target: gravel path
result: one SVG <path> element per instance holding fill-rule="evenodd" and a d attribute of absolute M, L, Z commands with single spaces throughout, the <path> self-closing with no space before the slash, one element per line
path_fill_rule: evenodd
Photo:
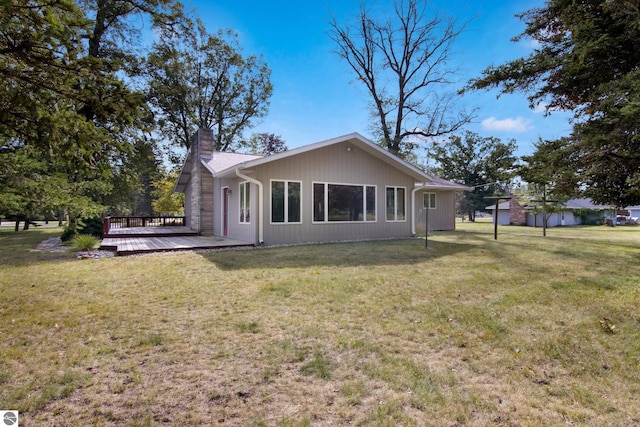
<path fill-rule="evenodd" d="M 64 246 L 61 241 L 60 237 L 53 237 L 40 242 L 37 246 L 35 250 L 45 252 L 56 252 L 60 253 L 69 251 L 71 249 L 67 246 Z M 89 252 L 83 251 L 77 253 L 77 259 L 97 259 L 113 257 L 115 252 L 98 250 Z"/>

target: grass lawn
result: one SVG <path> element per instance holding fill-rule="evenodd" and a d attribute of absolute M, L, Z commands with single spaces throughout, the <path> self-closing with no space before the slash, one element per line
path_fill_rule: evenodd
<path fill-rule="evenodd" d="M 30 251 L 39 241 L 59 233 L 59 229 L 37 229 L 26 232 L 0 231 L 0 409 L 19 409 L 21 425 L 98 426 L 199 425 L 261 426 L 350 425 L 370 426 L 477 425 L 522 426 L 557 425 L 640 426 L 640 227 L 585 227 L 549 229 L 545 239 L 540 228 L 501 227 L 497 243 L 490 223 L 458 223 L 458 231 L 433 234 L 425 251 L 424 239 L 299 246 L 202 253 L 176 253 L 79 261 L 69 254 L 47 254 Z"/>

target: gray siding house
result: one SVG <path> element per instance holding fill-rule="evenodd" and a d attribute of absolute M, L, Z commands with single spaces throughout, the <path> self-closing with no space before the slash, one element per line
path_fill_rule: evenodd
<path fill-rule="evenodd" d="M 547 213 L 547 227 L 568 226 L 586 224 L 603 224 L 605 217 L 612 217 L 614 211 L 610 206 L 598 205 L 594 204 L 590 199 L 577 199 L 569 199 L 567 202 L 557 206 L 560 210 L 556 212 Z M 515 225 L 512 219 L 515 205 L 513 202 L 506 201 L 499 204 L 498 209 L 498 225 Z M 523 210 L 526 214 L 526 226 L 537 226 L 541 227 L 543 223 L 543 215 L 539 212 L 534 214 L 526 205 Z M 492 211 L 492 215 L 495 221 L 495 205 L 490 205 L 486 209 Z"/>
<path fill-rule="evenodd" d="M 200 129 L 193 137 L 191 147 L 174 190 L 185 193 L 185 209 L 186 225 L 202 235 L 220 236 L 256 244 L 276 245 L 283 244 L 409 237 L 425 230 L 425 221 L 428 216 L 429 230 L 451 230 L 455 228 L 455 192 L 470 188 L 430 176 L 355 133 L 301 147 L 266 157 L 213 151 L 212 130 Z"/>

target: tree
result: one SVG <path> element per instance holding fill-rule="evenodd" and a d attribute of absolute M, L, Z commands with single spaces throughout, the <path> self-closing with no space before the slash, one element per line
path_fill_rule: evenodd
<path fill-rule="evenodd" d="M 185 22 L 182 3 L 175 0 L 79 0 L 78 2 L 86 15 L 93 17 L 89 31 L 86 37 L 88 41 L 88 55 L 95 58 L 108 58 L 112 61 L 117 61 L 117 65 L 127 68 L 135 67 L 139 61 L 139 56 L 135 49 L 136 43 L 131 42 L 140 38 L 140 30 L 132 25 L 131 16 L 149 17 L 154 28 L 164 32 L 181 31 Z"/>
<path fill-rule="evenodd" d="M 143 96 L 128 85 L 135 71 L 135 52 L 132 48 L 131 37 L 136 31 L 131 16 L 135 13 L 145 13 L 151 15 L 153 24 L 167 26 L 173 17 L 180 16 L 180 3 L 172 0 L 111 0 L 89 1 L 56 0 L 52 1 L 34 0 L 25 1 L 9 0 L 0 4 L 0 146 L 8 158 L 21 162 L 20 174 L 25 178 L 33 176 L 39 179 L 27 180 L 18 179 L 17 168 L 11 176 L 13 194 L 26 195 L 31 182 L 46 188 L 49 179 L 66 192 L 65 197 L 55 198 L 71 215 L 97 209 L 116 187 L 110 179 L 118 176 L 111 170 L 123 162 L 123 158 L 134 154 L 133 135 L 149 129 Z M 3 198 L 9 196 L 8 186 L 0 189 Z M 31 161 L 26 161 L 23 156 L 32 156 Z M 24 188 L 16 187 L 21 182 Z"/>
<path fill-rule="evenodd" d="M 106 141 L 104 133 L 98 130 L 83 116 L 78 114 L 78 109 L 89 102 L 86 97 L 90 92 L 78 90 L 79 82 L 102 82 L 101 62 L 89 60 L 82 56 L 82 38 L 86 31 L 88 22 L 75 2 L 62 0 L 53 2 L 12 1 L 2 3 L 0 18 L 0 108 L 0 134 L 7 140 L 16 140 L 21 143 L 36 147 L 42 154 L 68 160 L 75 167 L 85 167 L 93 163 L 95 154 Z"/>
<path fill-rule="evenodd" d="M 54 212 L 62 211 L 66 212 L 74 219 L 82 215 L 99 213 L 105 208 L 93 201 L 91 194 L 102 184 L 98 181 L 92 181 L 73 183 L 64 172 L 64 168 L 43 157 L 33 146 L 5 145 L 0 150 L 0 186 L 2 193 L 0 200 L 0 214 L 9 217 L 15 218 L 17 232 L 20 221 L 24 220 L 24 228 L 28 230 L 30 221 L 43 216 L 49 216 Z"/>
<path fill-rule="evenodd" d="M 518 174 L 524 181 L 537 187 L 544 187 L 546 191 L 556 199 L 564 195 L 570 197 L 574 195 L 577 184 L 577 175 L 566 165 L 576 163 L 576 158 L 568 158 L 569 148 L 573 142 L 567 138 L 562 138 L 557 140 L 551 140 L 547 141 L 541 140 L 536 143 L 534 153 L 531 155 L 522 156 L 523 163 L 518 167 Z"/>
<path fill-rule="evenodd" d="M 336 53 L 347 62 L 361 83 L 365 85 L 372 101 L 371 111 L 375 121 L 374 128 L 379 135 L 383 146 L 396 155 L 408 154 L 413 147 L 409 139 L 436 137 L 454 132 L 470 121 L 471 115 L 462 111 L 454 112 L 454 101 L 451 95 L 441 93 L 452 81 L 455 70 L 449 67 L 453 44 L 464 28 L 451 19 L 437 14 L 432 17 L 427 16 L 427 1 L 419 0 L 396 1 L 391 19 L 376 21 L 363 3 L 356 24 L 341 26 L 334 17 L 331 23 L 330 36 L 337 46 Z"/>
<path fill-rule="evenodd" d="M 154 214 L 153 203 L 153 193 L 155 189 L 154 183 L 162 175 L 161 162 L 155 152 L 155 142 L 143 136 L 132 139 L 132 150 L 124 155 L 120 156 L 117 162 L 113 165 L 111 181 L 115 188 L 103 199 L 102 203 L 109 207 L 107 214 L 119 216 L 127 215 L 142 216 L 150 216 Z"/>
<path fill-rule="evenodd" d="M 253 124 L 254 120 L 264 116 L 268 109 L 272 88 L 270 81 L 270 68 L 257 56 L 244 57 L 240 54 L 236 34 L 219 32 L 215 35 L 208 34 L 202 22 L 198 20 L 193 28 L 180 34 L 164 34 L 159 42 L 155 43 L 147 61 L 149 80 L 147 95 L 150 103 L 155 109 L 162 134 L 168 139 L 185 148 L 189 149 L 191 136 L 198 128 L 213 128 L 215 149 L 219 151 L 229 151 L 238 144 L 243 132 Z"/>
<path fill-rule="evenodd" d="M 184 193 L 180 193 L 174 192 L 174 187 L 178 177 L 178 173 L 168 173 L 154 181 L 154 190 L 152 194 L 154 199 L 152 203 L 154 211 L 163 214 L 179 214 L 184 212 Z"/>
<path fill-rule="evenodd" d="M 514 40 L 529 37 L 539 45 L 529 56 L 487 68 L 481 77 L 469 82 L 467 89 L 499 88 L 501 93 L 528 92 L 531 107 L 544 104 L 548 113 L 558 110 L 573 111 L 575 122 L 572 134 L 559 143 L 562 147 L 560 152 L 555 152 L 551 141 L 548 147 L 538 147 L 537 161 L 551 164 L 556 160 L 544 154 L 563 157 L 561 163 L 564 170 L 576 175 L 574 187 L 563 189 L 569 193 L 581 189 L 597 203 L 624 206 L 640 203 L 640 49 L 640 6 L 637 2 L 621 0 L 610 1 L 604 0 L 549 0 L 543 8 L 532 9 L 517 16 L 526 22 L 526 30 Z"/>
<path fill-rule="evenodd" d="M 285 143 L 282 139 L 281 136 L 270 133 L 258 133 L 252 135 L 248 142 L 246 144 L 249 152 L 258 155 L 267 156 L 289 150 Z"/>
<path fill-rule="evenodd" d="M 485 208 L 488 203 L 484 198 L 495 194 L 496 189 L 500 189 L 516 175 L 515 166 L 517 159 L 513 154 L 516 149 L 515 140 L 503 144 L 499 138 L 493 137 L 481 137 L 475 133 L 468 131 L 463 136 L 455 135 L 449 136 L 446 142 L 442 144 L 435 144 L 430 150 L 430 155 L 439 164 L 435 171 L 444 178 L 455 181 L 474 188 L 473 192 L 465 192 L 460 201 L 460 212 L 468 212 L 469 220 L 474 221 L 476 210 Z"/>

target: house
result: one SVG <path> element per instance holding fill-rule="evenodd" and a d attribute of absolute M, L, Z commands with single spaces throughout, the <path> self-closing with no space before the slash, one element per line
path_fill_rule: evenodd
<path fill-rule="evenodd" d="M 520 199 L 516 196 L 512 196 L 508 200 L 498 203 L 498 225 L 525 225 L 527 221 L 527 216 L 525 207 L 520 204 Z M 495 223 L 495 213 L 496 205 L 487 206 L 486 210 L 490 210 L 492 215 L 493 223 Z"/>
<path fill-rule="evenodd" d="M 613 211 L 610 206 L 596 205 L 589 199 L 575 198 L 567 201 L 566 203 L 556 206 L 560 210 L 553 213 L 547 212 L 547 227 L 565 226 L 585 224 L 604 224 L 604 219 L 613 215 Z M 542 207 L 540 206 L 529 205 L 522 206 L 519 202 L 514 203 L 513 200 L 518 198 L 514 197 L 512 201 L 500 203 L 498 207 L 498 225 L 521 225 L 516 224 L 512 221 L 514 210 L 522 209 L 526 215 L 526 225 L 531 226 L 542 226 L 543 222 L 542 213 L 538 210 Z M 486 207 L 487 210 L 495 211 L 495 205 Z"/>
<path fill-rule="evenodd" d="M 617 209 L 616 214 L 616 224 L 627 225 L 637 225 L 640 217 L 640 206 L 630 206 L 623 209 Z"/>
<path fill-rule="evenodd" d="M 454 193 L 470 188 L 430 176 L 355 133 L 301 147 L 265 157 L 213 151 L 212 130 L 201 129 L 195 134 L 174 190 L 185 193 L 185 218 L 187 226 L 203 235 L 221 236 L 252 243 L 272 245 L 297 243 L 409 237 L 425 230 L 425 222 L 428 215 L 429 230 L 451 230 L 455 228 L 455 212 Z"/>
<path fill-rule="evenodd" d="M 630 217 L 636 218 L 640 218 L 640 206 L 631 206 L 626 208 L 629 212 Z"/>
<path fill-rule="evenodd" d="M 498 225 L 511 225 L 510 214 L 510 201 L 506 201 L 504 202 L 500 202 L 498 206 Z M 492 223 L 495 223 L 495 211 L 496 207 L 493 203 L 492 205 L 486 207 L 485 209 L 491 212 L 492 219 Z"/>

